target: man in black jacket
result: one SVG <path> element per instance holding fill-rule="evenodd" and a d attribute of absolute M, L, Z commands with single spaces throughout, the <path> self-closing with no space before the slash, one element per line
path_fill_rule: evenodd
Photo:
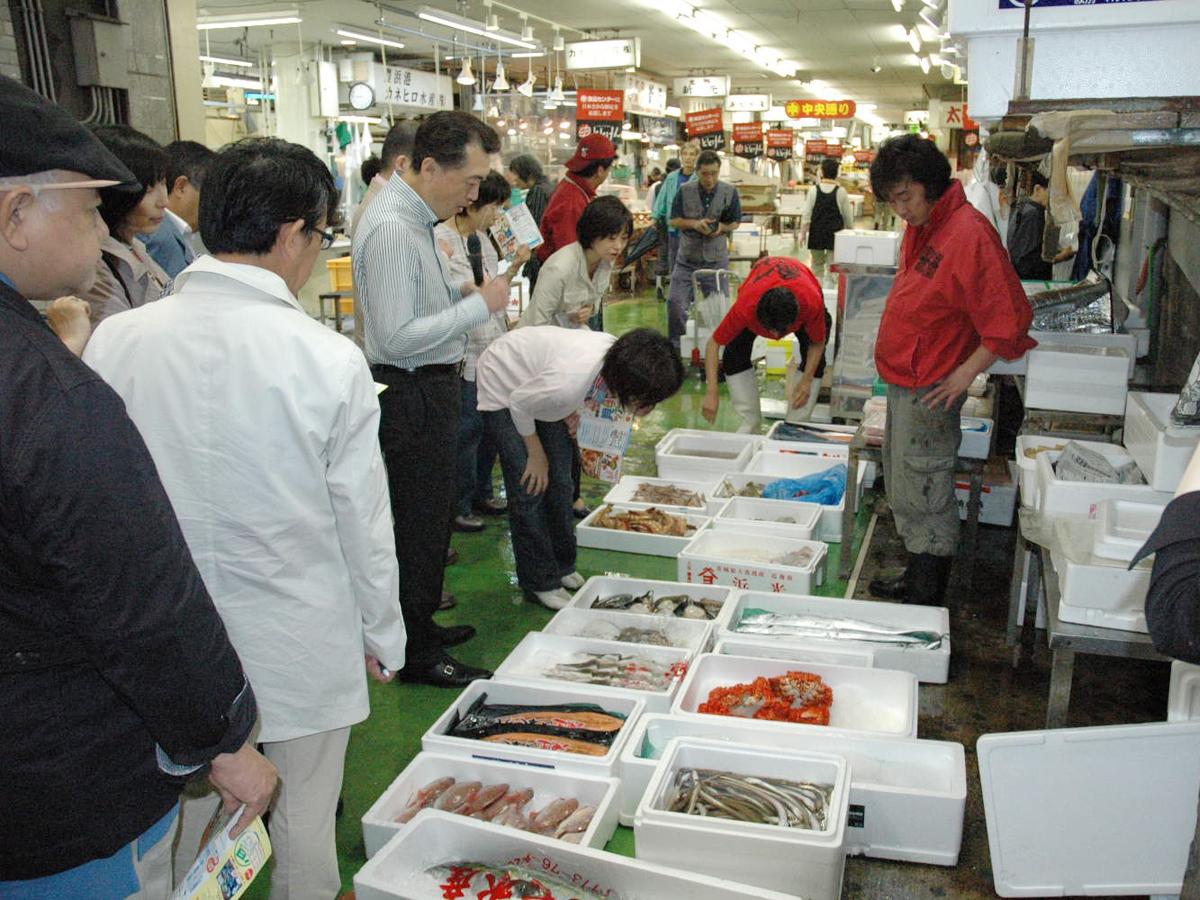
<path fill-rule="evenodd" d="M 0 316 L 0 723 L 0 897 L 95 900 L 168 897 L 171 892 L 171 852 L 180 792 L 185 779 L 207 775 L 232 810 L 245 803 L 239 831 L 268 806 L 276 781 L 275 769 L 248 742 L 258 712 L 252 690 L 189 553 L 150 456 L 118 397 L 45 326 L 29 301 L 85 292 L 91 283 L 105 227 L 98 214 L 98 188 L 127 183 L 139 190 L 130 172 L 67 113 L 13 80 L 0 81 Z"/>
<path fill-rule="evenodd" d="M 1060 262 L 1075 254 L 1071 248 L 1057 250 L 1054 258 L 1048 261 L 1043 258 L 1043 241 L 1049 197 L 1047 178 L 1035 171 L 1031 177 L 1030 194 L 1021 201 L 1009 216 L 1007 247 L 1012 262 L 1021 280 L 1051 281 L 1054 263 Z"/>

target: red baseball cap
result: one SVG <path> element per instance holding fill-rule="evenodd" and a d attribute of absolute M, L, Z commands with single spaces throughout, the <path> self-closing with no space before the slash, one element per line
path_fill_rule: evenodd
<path fill-rule="evenodd" d="M 610 160 L 616 157 L 617 153 L 613 142 L 602 134 L 592 133 L 581 139 L 572 158 L 566 162 L 566 168 L 573 173 L 577 173 L 598 160 Z"/>

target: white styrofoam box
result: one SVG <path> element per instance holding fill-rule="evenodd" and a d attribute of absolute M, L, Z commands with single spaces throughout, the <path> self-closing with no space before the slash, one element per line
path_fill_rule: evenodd
<path fill-rule="evenodd" d="M 729 601 L 734 593 L 730 588 L 718 585 L 692 584 L 671 581 L 649 580 L 606 575 L 590 577 L 573 596 L 567 608 L 593 609 L 593 602 L 620 594 L 630 594 L 637 597 L 649 592 L 658 598 L 677 595 L 684 595 L 697 600 L 715 601 L 721 604 L 721 610 L 714 620 L 718 625 L 733 609 Z M 673 617 L 660 616 L 648 617 L 634 613 L 655 622 L 666 621 Z"/>
<path fill-rule="evenodd" d="M 608 697 L 637 697 L 644 702 L 646 711 L 665 712 L 669 710 L 671 702 L 680 685 L 690 653 L 680 648 L 630 644 L 530 631 L 497 668 L 495 675 L 510 682 L 523 682 L 578 685 L 589 690 L 598 701 Z M 615 654 L 645 658 L 668 668 L 675 667 L 677 674 L 667 682 L 661 690 L 647 690 L 617 687 L 557 677 L 550 671 L 559 663 L 571 663 L 579 654 Z"/>
<path fill-rule="evenodd" d="M 645 485 L 664 487 L 675 487 L 697 493 L 705 500 L 704 505 L 699 507 L 682 507 L 694 513 L 713 515 L 725 504 L 722 500 L 713 499 L 711 495 L 715 487 L 713 480 L 692 482 L 686 481 L 625 475 L 610 490 L 604 499 L 604 503 L 646 507 L 653 505 L 663 509 L 672 510 L 675 506 L 660 504 L 651 504 L 632 500 L 640 486 Z"/>
<path fill-rule="evenodd" d="M 997 893 L 1002 897 L 1100 895 L 1178 895 L 1196 820 L 1196 798 L 1200 784 L 1200 722 L 1106 726 L 984 735 L 976 742 L 992 869 Z"/>
<path fill-rule="evenodd" d="M 672 864 L 719 877 L 736 876 L 764 888 L 790 893 L 811 900 L 839 900 L 845 861 L 844 847 L 851 768 L 844 756 L 820 752 L 774 748 L 765 751 L 748 744 L 734 744 L 685 736 L 671 738 L 633 817 L 637 858 Z M 717 770 L 738 775 L 812 782 L 832 786 L 825 827 L 814 829 L 734 821 L 668 811 L 677 771 L 690 768 Z"/>
<path fill-rule="evenodd" d="M 1107 347 L 1051 346 L 1029 350 L 1024 399 L 1026 408 L 1084 412 L 1096 414 L 1124 415 L 1128 385 L 1128 357 L 1123 349 Z"/>
<path fill-rule="evenodd" d="M 1092 553 L 1096 521 L 1073 517 L 1055 519 L 1053 529 L 1055 546 L 1051 546 L 1051 559 L 1058 574 L 1061 597 L 1058 616 L 1061 621 L 1120 630 L 1147 633 L 1144 606 L 1150 582 L 1151 560 L 1144 560 L 1130 571 L 1125 563 L 1097 558 Z"/>
<path fill-rule="evenodd" d="M 1167 721 L 1171 722 L 1200 721 L 1200 666 L 1187 663 L 1180 660 L 1172 660 L 1170 674 Z M 618 792 L 620 800 L 622 825 L 626 804 L 624 798 L 624 784 Z M 635 733 L 631 731 L 630 741 L 635 740 Z M 625 768 L 622 763 L 621 772 Z"/>
<path fill-rule="evenodd" d="M 1010 472 L 1010 480 L 1007 484 L 991 483 L 985 478 L 981 491 L 981 507 L 979 515 L 979 523 L 1006 526 L 1011 525 L 1016 506 L 1017 486 L 1017 470 L 1013 461 L 1006 461 Z M 966 521 L 968 516 L 968 506 L 970 491 L 970 475 L 961 473 L 956 475 L 955 486 L 956 499 L 960 521 Z"/>
<path fill-rule="evenodd" d="M 1125 413 L 1123 443 L 1138 464 L 1149 484 L 1157 491 L 1175 491 L 1200 441 L 1200 426 L 1179 427 L 1171 424 L 1170 414 L 1178 398 L 1177 394 L 1130 392 Z"/>
<path fill-rule="evenodd" d="M 1126 352 L 1128 360 L 1128 376 L 1133 376 L 1137 358 L 1146 354 L 1138 351 L 1138 341 L 1135 335 L 1124 333 L 1108 333 L 1094 334 L 1038 331 L 1033 329 L 1028 336 L 1038 343 L 1039 348 L 1050 349 L 1057 347 L 1083 346 L 1088 347 L 1110 347 L 1122 349 Z M 1005 374 L 1026 375 L 1030 355 L 1026 354 L 1012 362 L 1000 359 L 986 371 L 990 374 Z"/>
<path fill-rule="evenodd" d="M 353 877 L 357 900 L 441 900 L 445 895 L 425 872 L 431 868 L 452 863 L 480 862 L 504 865 L 517 861 L 523 866 L 598 896 L 645 897 L 650 898 L 685 897 L 689 900 L 797 900 L 794 896 L 688 872 L 565 842 L 439 811 L 424 812 L 410 828 L 392 840 Z"/>
<path fill-rule="evenodd" d="M 526 812 L 540 810 L 556 798 L 574 798 L 583 806 L 595 806 L 596 812 L 581 840 L 582 845 L 602 849 L 612 837 L 618 822 L 618 780 L 593 777 L 501 762 L 484 761 L 460 756 L 419 752 L 361 818 L 367 859 L 372 857 L 396 834 L 414 826 L 417 819 L 401 824 L 394 821 L 421 788 L 439 778 L 448 777 L 460 782 L 478 781 L 485 785 L 508 784 L 511 790 L 532 789 L 533 797 L 525 807 Z"/>
<path fill-rule="evenodd" d="M 868 655 L 874 667 L 911 672 L 924 682 L 947 683 L 951 650 L 949 613 L 947 608 L 837 598 L 744 592 L 737 597 L 730 617 L 723 622 L 716 636 L 719 641 L 736 640 L 742 643 L 757 643 L 766 647 L 830 650 L 850 649 Z M 939 649 L 929 649 L 876 642 L 814 638 L 786 635 L 777 636 L 739 632 L 737 626 L 747 609 L 759 609 L 780 615 L 803 616 L 818 616 L 830 619 L 852 619 L 900 630 L 935 632 L 944 636 Z"/>
<path fill-rule="evenodd" d="M 1044 515 L 1053 516 L 1072 515 L 1092 516 L 1098 503 L 1106 498 L 1165 505 L 1174 497 L 1171 493 L 1155 491 L 1151 486 L 1144 484 L 1115 484 L 1091 482 L 1064 481 L 1058 478 L 1054 468 L 1060 455 L 1056 450 L 1039 453 L 1036 462 L 1038 481 L 1038 509 Z M 1103 454 L 1113 464 L 1120 467 L 1133 459 L 1121 445 L 1083 441 L 1077 443 Z"/>
<path fill-rule="evenodd" d="M 637 532 L 596 526 L 595 521 L 607 510 L 614 512 L 645 511 L 648 507 L 639 504 L 631 505 L 601 504 L 575 527 L 577 546 L 590 548 L 658 556 L 674 557 L 688 542 L 710 522 L 709 516 L 693 513 L 688 513 L 679 508 L 664 508 L 662 512 L 684 518 L 693 530 L 690 534 L 683 536 Z"/>
<path fill-rule="evenodd" d="M 657 761 L 673 737 L 686 736 L 753 745 L 757 747 L 831 752 L 845 756 L 851 765 L 850 812 L 846 836 L 847 854 L 948 866 L 956 865 L 960 849 L 967 788 L 964 747 L 959 743 L 861 734 L 830 728 L 774 729 L 758 721 L 716 717 L 698 719 L 648 714 L 639 719 L 623 751 L 620 762 L 619 819 L 622 825 L 631 825 L 637 807 L 655 771 Z"/>
<path fill-rule="evenodd" d="M 712 527 L 718 530 L 727 529 L 741 529 L 749 525 L 752 531 L 762 531 L 764 526 L 769 529 L 765 532 L 803 540 L 812 540 L 820 525 L 823 509 L 820 505 L 800 502 L 743 497 L 736 497 L 727 501 L 725 505 L 713 518 Z"/>
<path fill-rule="evenodd" d="M 878 231 L 861 229 L 844 229 L 835 233 L 835 243 L 832 262 L 839 264 L 886 266 L 896 266 L 898 262 L 901 234 L 897 232 Z"/>
<path fill-rule="evenodd" d="M 958 453 L 958 457 L 969 458 L 987 459 L 990 450 L 993 425 L 992 419 L 970 416 L 961 416 L 961 437 Z"/>
<path fill-rule="evenodd" d="M 644 615 L 614 611 L 568 607 L 557 612 L 543 630 L 547 634 L 596 639 L 619 642 L 622 631 L 627 628 L 644 629 L 653 628 L 664 636 L 670 646 L 685 650 L 692 654 L 705 651 L 712 643 L 713 622 L 672 616 L 649 619 Z M 631 647 L 643 646 L 635 642 L 621 644 Z"/>
<path fill-rule="evenodd" d="M 657 444 L 655 450 L 658 478 L 694 481 L 709 481 L 725 472 L 742 471 L 762 438 L 755 435 L 746 435 L 685 429 L 672 429 Z"/>
<path fill-rule="evenodd" d="M 721 655 L 751 657 L 811 663 L 822 663 L 869 668 L 874 668 L 874 659 L 869 651 L 841 647 L 817 648 L 813 645 L 787 644 L 775 644 L 749 640 L 750 635 L 724 636 L 715 642 L 712 652 Z"/>
<path fill-rule="evenodd" d="M 678 577 L 681 582 L 722 585 L 742 589 L 807 594 L 824 582 L 828 545 L 822 542 L 799 540 L 737 530 L 718 530 L 708 529 L 698 534 L 677 556 Z M 766 558 L 779 558 L 788 553 L 807 549 L 812 551 L 812 558 L 805 566 L 794 566 L 757 561 Z"/>
<path fill-rule="evenodd" d="M 760 452 L 775 452 L 844 460 L 849 456 L 849 439 L 857 430 L 857 426 L 828 424 L 804 423 L 803 427 L 816 433 L 812 440 L 792 440 L 782 439 L 777 436 L 784 423 L 778 422 L 768 430 L 760 447 Z M 838 436 L 832 440 L 824 441 L 818 435 L 822 432 Z"/>
<path fill-rule="evenodd" d="M 638 716 L 644 711 L 644 702 L 631 694 L 620 696 L 600 695 L 589 686 L 543 683 L 537 685 L 494 678 L 472 682 L 422 736 L 422 749 L 426 751 L 466 756 L 476 759 L 504 761 L 567 772 L 578 772 L 601 777 L 613 777 L 621 748 Z M 604 755 L 598 756 L 459 737 L 447 733 L 483 693 L 487 695 L 486 703 L 527 705 L 546 704 L 594 703 L 609 713 L 625 716 L 626 721 Z M 514 725 L 514 730 L 519 731 L 521 726 Z"/>
<path fill-rule="evenodd" d="M 830 726 L 837 729 L 912 737 L 917 737 L 917 677 L 908 672 L 804 662 L 799 669 L 820 676 L 833 692 Z M 714 688 L 752 682 L 757 677 L 776 677 L 797 669 L 797 661 L 709 654 L 702 654 L 694 660 L 672 706 L 672 714 L 710 718 L 698 710 Z M 766 726 L 785 729 L 822 727 L 764 720 Z"/>
<path fill-rule="evenodd" d="M 1111 559 L 1128 563 L 1145 543 L 1160 521 L 1164 507 L 1157 504 L 1136 503 L 1117 500 L 1104 500 L 1098 504 L 1096 514 L 1096 527 L 1092 550 L 1093 555 L 1105 559 Z"/>
<path fill-rule="evenodd" d="M 1037 456 L 1030 457 L 1026 455 L 1026 450 L 1045 448 L 1061 449 L 1067 443 L 1067 439 L 1044 435 L 1024 435 L 1018 435 L 1016 440 L 1015 459 L 1017 465 L 1020 493 L 1020 501 L 1023 506 L 1036 508 L 1040 506 L 1038 492 L 1037 465 Z"/>
<path fill-rule="evenodd" d="M 748 476 L 774 476 L 761 482 L 768 483 L 779 478 L 796 478 L 825 471 L 842 461 L 761 451 L 751 458 L 743 473 Z M 842 538 L 843 516 L 846 500 L 845 494 L 838 505 L 822 505 L 823 513 L 817 539 L 837 544 Z M 860 465 L 857 470 L 856 505 L 861 501 L 867 475 L 866 466 Z M 723 494 L 720 483 L 716 494 Z"/>

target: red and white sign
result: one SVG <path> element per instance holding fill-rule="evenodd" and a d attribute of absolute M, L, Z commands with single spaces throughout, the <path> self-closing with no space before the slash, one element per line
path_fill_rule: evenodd
<path fill-rule="evenodd" d="M 698 138 L 702 149 L 708 149 L 719 150 L 724 148 L 725 142 L 723 119 L 723 109 L 719 107 L 697 111 L 686 114 L 687 129 L 689 137 Z"/>
<path fill-rule="evenodd" d="M 856 163 L 866 163 L 868 164 L 874 161 L 876 154 L 875 150 L 855 150 L 853 155 Z"/>
<path fill-rule="evenodd" d="M 793 129 L 787 128 L 785 129 L 771 129 L 767 131 L 767 156 L 772 159 L 779 160 L 784 160 L 792 158 L 795 134 Z"/>
<path fill-rule="evenodd" d="M 593 133 L 599 133 L 613 140 L 620 134 L 624 118 L 624 92 L 620 90 L 604 90 L 580 89 L 577 94 L 576 127 L 576 139 L 581 139 Z"/>
<path fill-rule="evenodd" d="M 746 158 L 757 158 L 763 154 L 763 126 L 761 122 L 751 122 L 749 123 L 734 123 L 733 128 L 734 155 Z"/>
<path fill-rule="evenodd" d="M 812 118 L 842 119 L 851 118 L 856 114 L 856 102 L 852 100 L 790 100 L 785 105 L 785 112 L 789 119 Z"/>
<path fill-rule="evenodd" d="M 844 154 L 844 148 L 842 144 L 838 143 L 826 143 L 825 156 L 830 158 L 841 159 Z"/>
<path fill-rule="evenodd" d="M 807 140 L 805 143 L 805 155 L 808 157 L 825 155 L 828 144 L 826 140 Z"/>

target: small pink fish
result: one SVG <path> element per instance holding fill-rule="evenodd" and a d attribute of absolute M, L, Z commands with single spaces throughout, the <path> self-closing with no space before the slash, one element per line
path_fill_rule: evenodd
<path fill-rule="evenodd" d="M 581 834 L 587 830 L 596 811 L 595 806 L 581 806 L 559 824 L 555 833 L 558 838 L 563 839 L 570 834 Z"/>
<path fill-rule="evenodd" d="M 509 805 L 503 811 L 492 820 L 496 824 L 521 830 L 532 830 L 529 821 L 518 807 Z"/>
<path fill-rule="evenodd" d="M 512 806 L 519 810 L 533 798 L 533 792 L 530 788 L 517 791 L 511 791 L 474 816 L 493 822 L 507 807 Z"/>
<path fill-rule="evenodd" d="M 579 801 L 573 798 L 559 798 L 554 800 L 535 815 L 531 822 L 532 831 L 543 834 L 553 834 L 558 826 L 579 807 Z"/>
<path fill-rule="evenodd" d="M 446 777 L 431 782 L 418 790 L 400 814 L 395 817 L 393 821 L 400 824 L 404 824 L 410 821 L 421 810 L 428 807 L 446 791 L 455 784 L 455 779 Z"/>
<path fill-rule="evenodd" d="M 482 787 L 480 781 L 458 783 L 441 795 L 434 805 L 434 809 L 456 812 L 471 801 Z"/>
<path fill-rule="evenodd" d="M 581 831 L 562 835 L 561 840 L 568 843 L 577 844 L 581 844 L 583 836 Z"/>
<path fill-rule="evenodd" d="M 473 815 L 484 810 L 496 802 L 506 797 L 509 790 L 509 785 L 505 783 L 486 786 L 481 789 L 469 803 L 464 805 L 459 811 L 463 815 Z"/>

